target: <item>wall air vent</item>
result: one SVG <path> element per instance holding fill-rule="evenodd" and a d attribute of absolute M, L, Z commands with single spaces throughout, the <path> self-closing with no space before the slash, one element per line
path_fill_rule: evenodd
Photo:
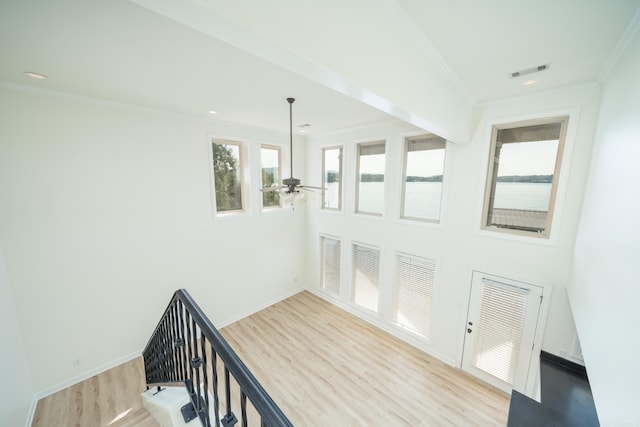
<path fill-rule="evenodd" d="M 540 72 L 549 69 L 550 65 L 551 64 L 545 64 L 539 66 L 533 67 L 526 69 L 510 73 L 509 72 L 509 77 L 511 78 L 515 78 L 526 75 Z"/>

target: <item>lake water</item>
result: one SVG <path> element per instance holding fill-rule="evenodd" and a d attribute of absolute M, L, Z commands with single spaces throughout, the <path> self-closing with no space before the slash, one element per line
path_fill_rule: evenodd
<path fill-rule="evenodd" d="M 542 211 L 547 211 L 551 190 L 551 183 L 526 183 L 498 182 L 496 188 L 494 208 Z M 437 219 L 439 215 L 442 183 L 436 182 L 407 182 L 406 188 L 404 217 L 430 218 Z M 383 195 L 384 183 L 379 182 L 360 183 L 360 199 L 359 210 L 363 212 L 383 213 Z M 330 207 L 337 207 L 338 193 L 338 183 L 329 183 L 325 198 Z"/>

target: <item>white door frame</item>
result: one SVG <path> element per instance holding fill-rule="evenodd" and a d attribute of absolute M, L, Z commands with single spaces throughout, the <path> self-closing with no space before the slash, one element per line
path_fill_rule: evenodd
<path fill-rule="evenodd" d="M 471 304 L 471 287 L 476 277 L 480 276 L 499 282 L 501 281 L 510 284 L 520 284 L 524 286 L 536 286 L 542 288 L 543 298 L 539 310 L 538 317 L 533 342 L 529 367 L 524 389 L 519 391 L 534 399 L 539 400 L 539 368 L 540 364 L 539 355 L 542 347 L 542 343 L 552 291 L 552 286 L 518 280 L 508 278 L 499 275 L 473 270 L 469 288 L 469 299 L 464 322 L 464 328 L 463 347 L 460 356 L 460 369 L 463 369 L 464 350 L 465 352 L 464 343 L 466 340 L 469 308 Z"/>

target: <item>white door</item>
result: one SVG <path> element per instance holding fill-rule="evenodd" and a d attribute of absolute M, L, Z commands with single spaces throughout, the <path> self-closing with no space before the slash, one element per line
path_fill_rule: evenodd
<path fill-rule="evenodd" d="M 463 354 L 462 369 L 507 392 L 513 388 L 525 394 L 530 366 L 532 365 L 532 353 L 544 288 L 478 272 L 473 274 Z"/>

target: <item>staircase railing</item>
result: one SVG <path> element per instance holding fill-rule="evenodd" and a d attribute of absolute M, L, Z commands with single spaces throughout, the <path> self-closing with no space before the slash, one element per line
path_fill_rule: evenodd
<path fill-rule="evenodd" d="M 261 426 L 270 427 L 293 426 L 287 418 L 191 297 L 185 289 L 176 291 L 143 352 L 147 387 L 176 386 L 184 385 L 189 393 L 195 414 L 205 427 L 211 427 L 210 408 L 215 419 L 215 426 L 231 427 L 239 421 L 232 410 L 232 399 L 230 376 L 235 380 L 240 390 L 239 400 L 241 426 L 248 426 L 247 409 L 247 399 L 252 404 L 259 416 Z M 220 390 L 219 368 L 220 363 L 223 369 L 222 393 Z M 220 417 L 220 406 L 224 407 L 224 415 Z M 221 394 L 225 397 L 224 406 L 220 402 Z M 211 395 L 213 402 L 209 402 Z"/>

